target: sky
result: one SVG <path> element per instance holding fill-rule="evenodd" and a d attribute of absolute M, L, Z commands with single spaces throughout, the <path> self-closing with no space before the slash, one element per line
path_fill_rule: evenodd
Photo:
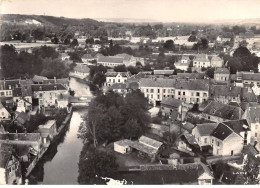
<path fill-rule="evenodd" d="M 260 0 L 0 0 L 0 14 L 31 14 L 40 15 L 61 16 L 73 18 L 120 18 L 143 19 L 165 22 L 195 22 L 210 21 L 228 19 L 239 19 L 260 18 Z"/>

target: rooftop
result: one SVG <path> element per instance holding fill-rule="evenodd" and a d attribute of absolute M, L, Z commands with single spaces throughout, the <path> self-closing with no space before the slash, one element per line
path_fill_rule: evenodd
<path fill-rule="evenodd" d="M 202 136 L 207 136 L 211 135 L 211 134 L 218 125 L 218 123 L 206 123 L 202 124 L 196 124 L 198 125 L 194 128 L 197 129 L 201 137 Z"/>
<path fill-rule="evenodd" d="M 223 141 L 224 140 L 230 135 L 234 132 L 226 125 L 222 123 L 219 123 L 215 130 L 212 132 L 211 136 L 212 136 L 219 139 Z"/>
<path fill-rule="evenodd" d="M 161 102 L 161 105 L 165 105 L 170 106 L 175 108 L 179 108 L 179 107 L 182 103 L 182 101 L 174 98 L 168 97 L 164 98 L 163 99 Z"/>
<path fill-rule="evenodd" d="M 180 80 L 176 82 L 176 89 L 195 90 L 193 91 L 209 91 L 209 80 L 205 79 L 197 79 L 195 80 Z"/>
<path fill-rule="evenodd" d="M 225 68 L 216 68 L 216 71 L 215 69 L 214 74 L 218 73 L 225 74 L 230 74 L 230 73 L 229 69 Z"/>
<path fill-rule="evenodd" d="M 173 88 L 175 87 L 176 79 L 172 79 L 156 78 L 141 78 L 139 84 L 140 87 L 166 87 Z"/>

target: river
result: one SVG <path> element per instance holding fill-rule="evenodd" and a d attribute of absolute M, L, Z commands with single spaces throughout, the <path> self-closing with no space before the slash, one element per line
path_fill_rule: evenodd
<path fill-rule="evenodd" d="M 83 109 L 74 111 L 69 126 L 68 124 L 67 130 L 64 130 L 54 142 L 53 142 L 35 168 L 29 176 L 29 184 L 43 184 L 48 185 L 67 184 L 78 184 L 77 180 L 78 172 L 78 164 L 79 156 L 83 146 L 82 140 L 77 137 L 77 132 L 79 127 L 82 120 L 81 115 L 87 113 L 87 109 Z M 78 81 L 74 78 L 71 78 L 70 83 L 70 88 L 75 91 L 75 96 L 92 96 L 88 86 Z"/>

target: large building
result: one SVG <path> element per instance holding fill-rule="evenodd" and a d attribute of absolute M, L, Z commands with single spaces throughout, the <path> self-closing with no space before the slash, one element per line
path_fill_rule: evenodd
<path fill-rule="evenodd" d="M 105 73 L 106 77 L 106 81 L 104 85 L 107 86 L 112 86 L 113 84 L 120 83 L 126 83 L 126 81 L 129 77 L 130 79 L 131 74 L 128 72 L 119 72 L 109 71 Z"/>
<path fill-rule="evenodd" d="M 209 94 L 209 80 L 205 79 L 197 79 L 193 80 L 178 80 L 176 83 L 175 95 L 175 99 L 178 99 L 183 101 L 186 103 L 191 103 L 193 104 L 198 103 L 202 103 L 208 100 Z"/>
<path fill-rule="evenodd" d="M 159 105 L 163 98 L 167 97 L 171 97 L 174 98 L 175 88 L 176 79 L 172 79 L 154 78 L 141 78 L 139 82 L 139 86 L 141 90 L 144 94 L 149 100 L 149 102 L 155 105 L 157 104 Z"/>
<path fill-rule="evenodd" d="M 141 58 L 137 58 L 133 56 L 126 54 L 117 54 L 119 55 L 111 56 L 99 56 L 97 59 L 97 64 L 102 64 L 103 66 L 114 67 L 121 65 L 129 66 L 133 66 L 135 67 L 137 62 L 140 62 L 142 65 L 144 60 Z"/>
<path fill-rule="evenodd" d="M 200 68 L 205 67 L 203 68 L 207 68 L 211 66 L 211 64 L 207 54 L 197 54 L 194 59 L 193 62 L 193 67 Z"/>
<path fill-rule="evenodd" d="M 224 63 L 224 60 L 217 56 L 213 56 L 211 59 L 211 67 L 222 67 Z"/>

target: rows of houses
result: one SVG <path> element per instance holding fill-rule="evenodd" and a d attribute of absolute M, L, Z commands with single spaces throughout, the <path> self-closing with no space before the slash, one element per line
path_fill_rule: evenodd
<path fill-rule="evenodd" d="M 23 80 L 19 79 L 15 80 L 0 80 L 0 91 L 1 95 L 0 97 L 1 101 L 0 106 L 0 121 L 10 120 L 10 119 L 14 118 L 12 113 L 13 111 L 19 114 L 22 113 L 29 113 L 33 110 L 33 106 L 37 106 L 39 110 L 43 110 L 46 108 L 53 107 L 66 108 L 68 104 L 61 100 L 61 96 L 68 96 L 69 82 L 68 78 L 62 79 L 49 79 L 45 77 L 35 75 L 32 79 Z"/>

